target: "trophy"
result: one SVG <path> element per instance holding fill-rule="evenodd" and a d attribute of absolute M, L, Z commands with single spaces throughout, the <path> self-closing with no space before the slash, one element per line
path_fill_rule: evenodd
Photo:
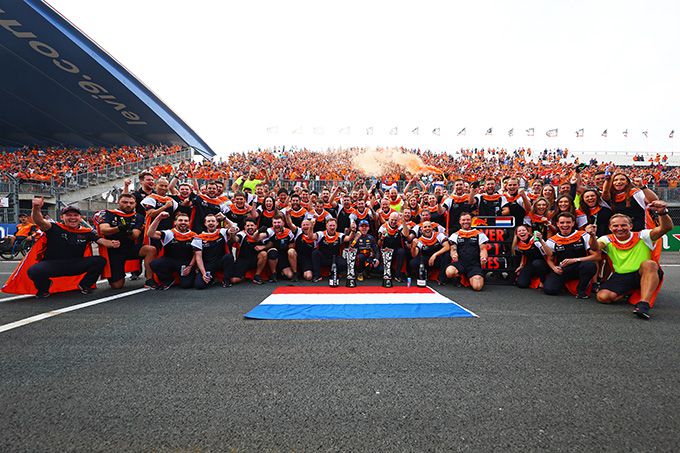
<path fill-rule="evenodd" d="M 347 277 L 346 286 L 351 288 L 356 287 L 356 281 L 355 268 L 357 252 L 357 249 L 353 248 L 347 248 L 344 252 L 345 257 L 347 261 Z"/>
<path fill-rule="evenodd" d="M 339 287 L 338 276 L 336 259 L 336 255 L 333 255 L 332 259 L 332 263 L 330 273 L 329 286 L 332 287 Z"/>
<path fill-rule="evenodd" d="M 386 288 L 390 288 L 393 286 L 392 283 L 391 267 L 392 259 L 394 251 L 390 248 L 382 248 L 381 252 L 383 260 L 383 265 L 384 269 L 382 286 Z"/>

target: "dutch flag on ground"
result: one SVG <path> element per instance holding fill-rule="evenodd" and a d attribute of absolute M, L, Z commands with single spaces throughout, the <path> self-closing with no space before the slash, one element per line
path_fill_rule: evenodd
<path fill-rule="evenodd" d="M 352 288 L 338 287 L 303 286 L 301 287 L 279 287 L 259 305 L 246 314 L 246 318 L 255 319 L 278 320 L 345 319 L 413 318 L 466 317 L 478 317 L 473 313 L 428 287 L 399 287 L 385 288 L 377 286 L 369 286 Z"/>

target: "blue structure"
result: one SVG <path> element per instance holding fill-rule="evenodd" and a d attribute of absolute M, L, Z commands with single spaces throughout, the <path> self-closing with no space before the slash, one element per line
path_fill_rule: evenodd
<path fill-rule="evenodd" d="M 65 145 L 78 147 L 159 144 L 183 144 L 193 147 L 207 158 L 216 155 L 202 139 L 147 88 L 119 63 L 50 6 L 38 0 L 0 0 L 0 144 L 8 146 L 38 145 L 43 146 Z"/>

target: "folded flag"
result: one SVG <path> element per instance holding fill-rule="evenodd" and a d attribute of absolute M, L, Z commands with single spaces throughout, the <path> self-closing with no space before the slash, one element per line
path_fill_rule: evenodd
<path fill-rule="evenodd" d="M 300 287 L 279 287 L 261 303 L 245 315 L 246 318 L 255 319 L 278 320 L 345 319 L 417 318 L 464 317 L 478 317 L 473 313 L 428 287 L 398 287 L 386 288 L 378 286 L 362 286 L 354 288 L 318 286 L 302 286 Z"/>

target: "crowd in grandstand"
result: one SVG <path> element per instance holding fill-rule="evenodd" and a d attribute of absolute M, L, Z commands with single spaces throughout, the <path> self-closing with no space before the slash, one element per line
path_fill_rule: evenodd
<path fill-rule="evenodd" d="M 26 147 L 20 149 L 0 151 L 0 176 L 4 181 L 10 175 L 20 181 L 45 182 L 53 182 L 60 185 L 67 178 L 83 173 L 103 171 L 111 167 L 138 162 L 147 159 L 175 153 L 182 149 L 179 145 L 156 145 L 152 146 L 123 146 L 112 148 L 91 148 L 83 149 L 56 147 L 47 149 Z"/>
<path fill-rule="evenodd" d="M 344 181 L 354 181 L 366 176 L 357 166 L 357 155 L 365 150 L 358 148 L 318 152 L 304 149 L 294 149 L 275 151 L 270 149 L 230 154 L 225 160 L 196 162 L 185 162 L 180 167 L 180 171 L 187 176 L 205 180 L 234 180 L 247 173 L 253 167 L 258 169 L 258 178 L 269 181 L 286 180 L 298 181 L 307 180 L 317 180 L 333 182 Z M 427 175 L 431 179 L 438 179 L 450 182 L 459 177 L 470 183 L 492 177 L 499 178 L 505 175 L 516 175 L 527 181 L 540 179 L 547 183 L 557 184 L 574 165 L 579 163 L 578 159 L 569 159 L 569 150 L 558 150 L 535 152 L 528 148 L 521 148 L 510 151 L 503 149 L 462 149 L 453 154 L 402 148 L 399 152 L 417 155 L 426 165 L 440 170 L 439 175 Z M 626 168 L 627 173 L 631 178 L 638 177 L 645 179 L 648 184 L 658 187 L 676 187 L 680 178 L 680 168 L 667 166 L 658 155 L 649 165 Z M 386 179 L 393 181 L 410 181 L 417 169 L 396 165 L 387 170 Z M 612 165 L 610 162 L 598 162 L 593 159 L 583 173 L 587 177 Z M 167 173 L 159 168 L 153 172 L 158 176 Z"/>
<path fill-rule="evenodd" d="M 134 192 L 128 179 L 116 209 L 101 212 L 95 217 L 96 232 L 82 226 L 81 212 L 73 206 L 62 211 L 61 222 L 50 222 L 42 216 L 43 199 L 34 199 L 31 219 L 43 233 L 29 256 L 8 283 L 4 290 L 32 292 L 41 297 L 76 286 L 84 293 L 90 293 L 97 278 L 103 274 L 114 288 L 122 288 L 128 271 L 136 278 L 144 271 L 147 286 L 163 291 L 173 286 L 202 289 L 216 283 L 226 287 L 249 280 L 257 285 L 282 279 L 318 282 L 330 272 L 332 281 L 339 273 L 360 281 L 371 276 L 401 282 L 431 280 L 440 285 L 468 286 L 478 291 L 483 289 L 491 258 L 490 239 L 481 227 L 483 219 L 499 219 L 515 226 L 513 243 L 500 245 L 494 253 L 506 255 L 508 274 L 520 288 L 536 288 L 551 296 L 567 290 L 584 300 L 593 292 L 602 304 L 630 298 L 638 316 L 647 320 L 663 275 L 658 263 L 659 239 L 673 227 L 666 205 L 648 186 L 649 181 L 677 177 L 677 169 L 655 166 L 620 170 L 610 164 L 567 162 L 567 150 L 532 158 L 530 149 L 510 152 L 502 150 L 464 150 L 462 156 L 416 152 L 430 176 L 425 179 L 396 162 L 381 175 L 361 175 L 356 164 L 357 150 L 322 154 L 304 150 L 279 152 L 263 151 L 231 155 L 226 162 L 185 162 L 176 167 L 168 166 L 141 173 Z M 317 177 L 330 182 L 318 191 L 310 189 L 306 181 Z M 88 256 L 90 242 L 98 243 L 101 256 Z M 291 189 L 280 187 L 281 178 L 299 181 Z"/>

